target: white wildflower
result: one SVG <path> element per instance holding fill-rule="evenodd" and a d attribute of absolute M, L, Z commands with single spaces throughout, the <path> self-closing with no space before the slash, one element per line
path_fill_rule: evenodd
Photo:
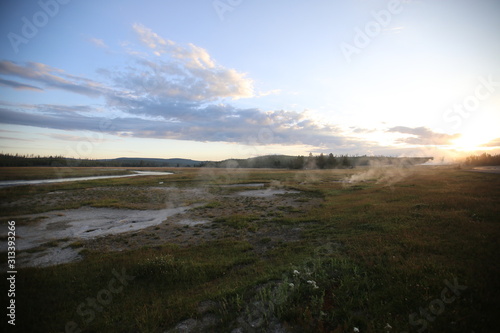
<path fill-rule="evenodd" d="M 293 275 L 297 276 L 298 275 L 301 273 L 297 270 L 294 270 L 293 273 Z"/>
<path fill-rule="evenodd" d="M 388 323 L 387 322 L 384 328 L 384 329 L 391 330 L 392 328 L 392 326 Z"/>
<path fill-rule="evenodd" d="M 360 332 L 359 328 L 355 327 L 354 326 L 353 332 Z"/>
<path fill-rule="evenodd" d="M 316 283 L 316 282 L 312 280 L 308 280 L 307 283 L 311 285 L 313 288 L 314 289 L 319 289 L 319 288 Z"/>
<path fill-rule="evenodd" d="M 289 285 L 292 289 L 294 287 L 294 283 L 289 283 Z"/>

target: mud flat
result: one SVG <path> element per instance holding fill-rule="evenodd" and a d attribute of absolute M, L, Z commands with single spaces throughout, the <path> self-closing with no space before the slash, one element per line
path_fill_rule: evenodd
<path fill-rule="evenodd" d="M 80 257 L 77 249 L 71 247 L 72 241 L 92 239 L 113 234 L 135 231 L 160 224 L 171 216 L 182 213 L 196 205 L 158 210 L 138 210 L 83 207 L 76 209 L 29 215 L 19 217 L 19 219 L 27 218 L 32 219 L 43 219 L 34 225 L 21 225 L 17 227 L 17 234 L 21 236 L 17 241 L 17 249 L 20 251 L 40 248 L 40 251 L 23 251 L 19 257 L 19 264 L 24 267 L 33 266 L 45 266 L 78 260 Z M 6 247 L 5 240 L 1 246 Z M 46 247 L 47 243 L 52 246 Z"/>
<path fill-rule="evenodd" d="M 282 189 L 278 189 L 268 188 L 269 189 L 259 190 L 255 190 L 243 191 L 236 194 L 240 196 L 253 197 L 268 198 L 276 195 L 289 194 L 294 194 L 301 193 L 298 191 Z"/>
<path fill-rule="evenodd" d="M 76 209 L 55 210 L 41 213 L 18 216 L 16 221 L 34 221 L 19 224 L 16 229 L 17 233 L 18 266 L 23 267 L 43 267 L 80 260 L 83 258 L 80 253 L 86 243 L 87 248 L 100 251 L 119 251 L 134 247 L 159 244 L 166 242 L 185 244 L 216 238 L 225 232 L 221 225 L 216 233 L 210 225 L 213 221 L 246 211 L 248 206 L 255 207 L 250 212 L 255 215 L 260 214 L 263 210 L 278 210 L 272 206 L 290 209 L 298 204 L 285 194 L 297 194 L 301 192 L 280 188 L 263 188 L 265 183 L 254 183 L 252 184 L 235 184 L 221 188 L 253 187 L 254 189 L 214 195 L 208 192 L 206 188 L 195 187 L 180 189 L 173 187 L 147 187 L 151 191 L 155 190 L 168 193 L 169 202 L 165 204 L 168 208 L 153 210 L 106 208 L 84 206 Z M 209 202 L 225 202 L 219 206 L 212 209 L 203 207 Z M 3 248 L 7 247 L 6 240 L 0 242 Z M 185 201 L 189 197 L 194 203 Z M 101 187 L 100 192 L 105 191 Z"/>

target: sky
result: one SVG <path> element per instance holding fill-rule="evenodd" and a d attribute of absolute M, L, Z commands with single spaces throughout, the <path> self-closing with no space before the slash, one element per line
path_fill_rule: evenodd
<path fill-rule="evenodd" d="M 430 156 L 443 161 L 482 152 L 500 154 L 500 0 L 462 0 L 383 1 L 371 0 L 198 0 L 184 1 L 162 0 L 86 0 L 3 0 L 0 4 L 0 151 L 13 154 L 58 155 L 77 158 L 110 158 L 125 157 L 188 158 L 199 160 L 217 160 L 275 154 L 300 155 L 325 153 L 359 155 Z"/>

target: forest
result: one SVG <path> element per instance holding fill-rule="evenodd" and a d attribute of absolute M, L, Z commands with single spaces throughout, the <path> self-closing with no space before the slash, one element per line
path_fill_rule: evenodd
<path fill-rule="evenodd" d="M 464 164 L 468 166 L 493 166 L 500 165 L 500 154 L 491 155 L 486 153 L 484 153 L 480 155 L 474 155 L 468 156 L 465 160 Z"/>
<path fill-rule="evenodd" d="M 244 159 L 229 159 L 221 161 L 198 161 L 186 159 L 135 158 L 97 159 L 83 159 L 67 158 L 63 156 L 50 156 L 9 154 L 1 153 L 0 158 L 0 167 L 27 167 L 31 166 L 74 167 L 204 167 L 227 168 L 265 168 L 288 169 L 342 169 L 373 165 L 411 165 L 422 164 L 434 158 L 432 157 L 410 157 L 364 156 L 336 155 L 332 153 L 327 155 L 321 154 L 315 156 L 311 153 L 307 156 L 271 155 L 261 156 Z"/>

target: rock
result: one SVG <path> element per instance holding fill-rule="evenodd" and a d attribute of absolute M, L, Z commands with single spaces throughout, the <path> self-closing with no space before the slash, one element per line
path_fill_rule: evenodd
<path fill-rule="evenodd" d="M 207 301 L 203 301 L 198 304 L 197 312 L 200 314 L 204 314 L 208 312 L 211 312 L 217 309 L 218 305 L 216 302 L 209 300 L 205 300 Z"/>
<path fill-rule="evenodd" d="M 245 333 L 245 331 L 240 327 L 234 329 L 230 332 L 233 333 Z"/>
<path fill-rule="evenodd" d="M 201 321 L 201 325 L 205 328 L 215 326 L 220 319 L 219 317 L 213 314 L 208 314 L 204 316 Z"/>
<path fill-rule="evenodd" d="M 168 333 L 187 333 L 196 332 L 195 330 L 197 329 L 198 325 L 198 321 L 192 318 L 188 318 L 190 319 L 185 320 L 180 323 L 176 325 L 174 329 L 168 331 Z"/>

